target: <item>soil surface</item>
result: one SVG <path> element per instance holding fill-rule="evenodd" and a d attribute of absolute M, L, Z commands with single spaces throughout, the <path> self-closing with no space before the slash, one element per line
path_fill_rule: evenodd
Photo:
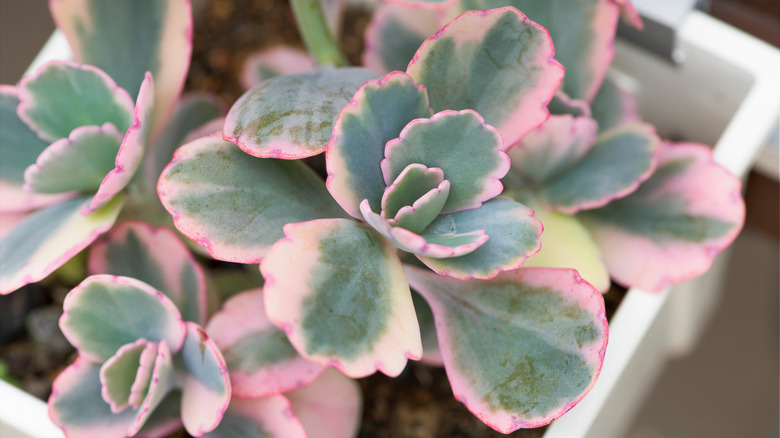
<path fill-rule="evenodd" d="M 186 86 L 187 91 L 208 91 L 219 95 L 228 106 L 244 92 L 239 77 L 244 60 L 254 51 L 282 43 L 302 47 L 287 0 L 194 0 L 195 28 L 193 58 Z M 411 362 L 403 374 L 394 379 L 378 373 L 359 382 L 364 394 L 364 408 L 360 438 L 461 438 L 514 437 L 533 438 L 542 436 L 544 428 L 521 430 L 509 435 L 499 434 L 483 424 L 453 397 L 444 370 Z M 44 400 L 48 398 L 53 380 L 66 365 L 75 359 L 75 353 L 59 331 L 57 324 L 65 294 L 75 284 L 64 286 L 49 282 L 42 285 L 29 285 L 23 290 L 7 296 L 0 296 L 0 322 L 7 322 L 0 327 L 0 366 L 0 377 L 13 381 L 25 390 Z M 347 10 L 340 39 L 341 48 L 353 64 L 358 64 L 363 47 L 363 32 L 369 20 L 368 14 L 359 10 Z M 615 287 L 604 297 L 609 318 L 625 294 L 625 288 Z M 13 316 L 25 313 L 29 314 L 25 320 Z M 315 159 L 311 164 L 315 168 L 322 164 Z M 178 433 L 172 436 L 180 437 L 185 435 Z"/>

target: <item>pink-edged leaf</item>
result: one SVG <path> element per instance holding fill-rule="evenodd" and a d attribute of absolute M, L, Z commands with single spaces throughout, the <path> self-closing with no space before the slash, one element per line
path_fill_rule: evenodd
<path fill-rule="evenodd" d="M 104 178 L 97 192 L 91 201 L 87 212 L 94 211 L 107 203 L 129 183 L 140 166 L 150 140 L 151 126 L 155 112 L 154 103 L 154 82 L 151 75 L 147 73 L 139 91 L 133 117 L 133 123 L 127 131 L 115 158 L 114 168 Z"/>
<path fill-rule="evenodd" d="M 300 357 L 287 338 L 285 333 L 272 324 L 266 313 L 262 288 L 234 295 L 225 303 L 221 311 L 212 316 L 206 330 L 225 357 L 229 372 L 233 397 L 256 398 L 284 393 L 310 383 L 324 370 L 324 366 L 306 360 Z"/>
<path fill-rule="evenodd" d="M 388 142 L 385 149 L 385 159 L 380 163 L 385 183 L 389 186 L 409 164 L 419 163 L 431 168 L 439 168 L 451 185 L 448 197 L 442 211 L 448 213 L 479 207 L 482 203 L 500 194 L 503 189 L 500 179 L 505 176 L 510 167 L 509 157 L 501 150 L 505 147 L 497 130 L 486 123 L 479 114 L 472 110 L 452 111 L 447 110 L 438 113 L 428 119 L 419 119 L 411 122 L 403 129 L 398 138 Z"/>
<path fill-rule="evenodd" d="M 555 48 L 555 57 L 566 68 L 566 76 L 563 82 L 563 90 L 573 98 L 591 101 L 596 94 L 605 76 L 614 55 L 614 41 L 620 11 L 616 0 L 589 0 L 573 2 L 569 0 L 548 0 L 544 1 L 526 0 L 461 0 L 462 9 L 484 9 L 513 6 L 548 30 Z"/>
<path fill-rule="evenodd" d="M 59 194 L 74 191 L 88 192 L 97 190 L 104 178 L 113 167 L 115 158 L 121 144 L 122 136 L 110 122 L 100 126 L 83 126 L 74 129 L 68 137 L 55 141 L 40 154 L 35 163 L 29 166 L 25 172 L 25 188 L 38 193 Z M 78 172 L 73 171 L 78 168 Z"/>
<path fill-rule="evenodd" d="M 586 101 L 572 98 L 559 89 L 548 106 L 551 115 L 565 115 L 567 114 L 576 117 L 592 117 L 591 106 Z"/>
<path fill-rule="evenodd" d="M 597 120 L 599 125 L 599 132 L 603 132 L 618 126 L 626 124 L 641 122 L 641 118 L 638 112 L 636 99 L 634 95 L 620 86 L 617 82 L 613 80 L 608 76 L 603 83 L 592 104 L 593 118 Z"/>
<path fill-rule="evenodd" d="M 154 105 L 157 115 L 152 122 L 152 133 L 158 132 L 166 123 L 169 115 L 183 87 L 189 66 L 192 49 L 192 16 L 190 0 L 145 1 L 125 0 L 116 0 L 108 2 L 93 0 L 49 0 L 50 10 L 57 26 L 66 36 L 77 61 L 96 66 L 105 71 L 123 88 L 135 96 L 147 71 L 153 73 L 157 86 L 154 92 Z"/>
<path fill-rule="evenodd" d="M 484 229 L 471 230 L 467 232 L 457 233 L 447 230 L 438 233 L 434 232 L 422 235 L 400 227 L 393 226 L 390 222 L 371 210 L 367 199 L 361 205 L 361 211 L 366 222 L 398 248 L 418 255 L 433 258 L 459 257 L 473 252 L 487 241 L 489 237 L 486 234 Z"/>
<path fill-rule="evenodd" d="M 624 197 L 635 191 L 643 181 L 650 177 L 656 166 L 658 148 L 660 141 L 653 127 L 649 125 L 632 124 L 615 128 L 599 135 L 591 149 L 570 169 L 547 182 L 542 189 L 545 201 L 552 209 L 568 214 L 573 214 L 579 211 L 601 207 L 616 199 Z"/>
<path fill-rule="evenodd" d="M 584 212 L 579 215 L 601 249 L 607 268 L 614 279 L 621 284 L 657 291 L 670 284 L 696 277 L 709 269 L 715 256 L 733 241 L 744 223 L 745 208 L 741 193 L 741 181 L 712 160 L 712 150 L 702 144 L 681 143 L 661 145 L 659 152 L 658 167 L 653 175 L 628 197 L 615 201 L 600 209 Z"/>
<path fill-rule="evenodd" d="M 91 363 L 80 357 L 63 371 L 54 381 L 48 403 L 49 416 L 54 424 L 62 429 L 66 437 L 101 438 L 122 438 L 127 436 L 127 432 L 135 420 L 135 412 L 129 409 L 117 414 L 112 413 L 110 407 L 101 396 L 100 365 Z"/>
<path fill-rule="evenodd" d="M 169 120 L 161 134 L 154 142 L 151 148 L 147 153 L 144 165 L 146 173 L 151 183 L 155 184 L 165 166 L 170 162 L 176 149 L 189 141 L 188 137 L 208 125 L 205 132 L 197 137 L 207 136 L 222 130 L 222 123 L 217 126 L 210 123 L 226 114 L 226 108 L 221 100 L 215 95 L 203 92 L 191 92 L 184 95 L 178 100 Z"/>
<path fill-rule="evenodd" d="M 180 148 L 160 178 L 157 189 L 164 207 L 172 214 L 176 227 L 185 235 L 207 249 L 212 256 L 221 260 L 243 263 L 258 263 L 265 255 L 273 243 L 284 235 L 282 228 L 285 224 L 325 217 L 341 217 L 345 214 L 328 194 L 322 180 L 307 166 L 300 161 L 259 159 L 244 153 L 234 145 L 214 136 L 196 140 Z"/>
<path fill-rule="evenodd" d="M 366 66 L 379 72 L 404 71 L 419 47 L 425 39 L 432 35 L 441 27 L 438 12 L 417 8 L 411 8 L 399 5 L 380 5 L 373 12 L 371 21 L 365 32 L 365 47 L 362 57 L 362 62 Z"/>
<path fill-rule="evenodd" d="M 79 351 L 81 357 L 92 362 L 102 362 L 108 360 L 122 346 L 142 338 L 152 342 L 166 340 L 173 351 L 177 351 L 181 348 L 184 337 L 184 324 L 176 307 L 165 295 L 142 282 L 131 278 L 106 275 L 90 276 L 70 292 L 63 303 L 63 313 L 59 325 L 64 335 Z"/>
<path fill-rule="evenodd" d="M 579 402 L 594 384 L 602 366 L 608 334 L 603 300 L 599 292 L 570 269 L 526 268 L 503 273 L 490 281 L 462 281 L 436 275 L 418 268 L 407 267 L 407 275 L 413 287 L 421 293 L 432 307 L 445 368 L 456 398 L 487 425 L 502 433 L 509 433 L 517 429 L 542 426 L 561 416 Z"/>
<path fill-rule="evenodd" d="M 346 212 L 358 219 L 362 219 L 360 204 L 364 199 L 368 199 L 372 209 L 379 212 L 382 197 L 386 187 L 379 165 L 384 158 L 386 142 L 398 137 L 404 127 L 411 121 L 418 118 L 426 118 L 432 115 L 425 88 L 416 84 L 409 76 L 401 72 L 393 72 L 378 80 L 367 82 L 356 92 L 352 101 L 342 109 L 333 129 L 333 136 L 327 146 L 326 153 L 326 161 L 328 174 L 327 187 L 333 197 Z"/>
<path fill-rule="evenodd" d="M 251 54 L 244 63 L 243 69 L 240 77 L 242 86 L 248 90 L 256 86 L 261 82 L 275 77 L 305 72 L 314 69 L 316 65 L 314 61 L 306 51 L 298 48 L 287 46 L 276 46 Z"/>
<path fill-rule="evenodd" d="M 31 193 L 21 188 L 24 183 L 24 171 L 29 165 L 34 164 L 39 154 L 47 147 L 49 143 L 40 139 L 19 117 L 16 110 L 19 104 L 18 92 L 17 87 L 8 85 L 0 85 L 0 143 L 0 212 L 20 212 L 27 211 L 54 203 L 61 200 L 61 196 L 40 195 Z"/>
<path fill-rule="evenodd" d="M 133 103 L 126 91 L 122 89 L 103 71 L 90 65 L 82 65 L 67 61 L 52 61 L 39 68 L 34 75 L 23 78 L 19 83 L 18 94 L 20 101 L 17 111 L 19 118 L 43 140 L 50 142 L 67 137 L 73 129 L 81 126 L 111 123 L 122 133 L 132 124 Z"/>
<path fill-rule="evenodd" d="M 231 394 L 231 387 L 226 364 L 218 348 L 201 327 L 191 322 L 186 322 L 186 334 L 180 355 L 185 374 L 183 379 L 182 400 L 181 408 L 183 424 L 188 433 L 197 437 L 214 429 L 220 422 L 230 402 Z"/>
<path fill-rule="evenodd" d="M 150 353 L 156 357 L 157 344 L 148 342 L 145 338 L 138 340 L 122 346 L 100 367 L 100 380 L 102 387 L 101 394 L 105 402 L 109 404 L 113 413 L 120 413 L 131 405 L 131 393 L 137 382 L 139 387 L 148 385 L 153 363 L 148 360 Z M 132 409 L 137 409 L 140 405 L 140 401 L 134 398 L 135 405 Z M 142 388 L 144 397 L 146 388 Z"/>
<path fill-rule="evenodd" d="M 137 411 L 135 420 L 128 432 L 128 436 L 132 436 L 139 432 L 152 415 L 154 411 L 177 384 L 174 368 L 173 359 L 170 349 L 166 340 L 164 338 L 157 346 L 154 366 L 145 397 Z"/>
<path fill-rule="evenodd" d="M 148 340 L 146 346 L 140 357 L 135 378 L 130 389 L 130 393 L 128 399 L 128 404 L 134 409 L 139 409 L 145 398 L 151 383 L 153 373 L 158 353 L 159 344 L 155 343 L 148 343 Z"/>
<path fill-rule="evenodd" d="M 469 11 L 459 16 L 423 43 L 406 70 L 414 80 L 427 88 L 432 108 L 437 111 L 471 109 L 477 111 L 487 123 L 497 128 L 503 138 L 506 149 L 549 117 L 547 107 L 563 77 L 564 69 L 553 57 L 555 52 L 548 32 L 514 8 L 502 8 L 488 11 Z"/>
<path fill-rule="evenodd" d="M 584 225 L 576 217 L 551 211 L 539 205 L 533 205 L 536 216 L 544 226 L 544 230 L 541 236 L 541 250 L 528 258 L 522 267 L 569 268 L 576 269 L 583 279 L 591 284 L 602 293 L 607 293 L 611 285 L 610 276 L 602 259 L 601 251 Z"/>
<path fill-rule="evenodd" d="M 142 281 L 167 295 L 176 305 L 184 320 L 205 323 L 207 314 L 207 298 L 205 274 L 188 250 L 186 246 L 173 231 L 165 227 L 156 228 L 141 222 L 124 222 L 94 244 L 89 254 L 88 269 L 91 274 L 107 274 L 131 277 Z"/>
<path fill-rule="evenodd" d="M 528 184 L 538 186 L 572 169 L 588 152 L 592 148 L 595 141 L 598 128 L 596 121 L 589 117 L 575 117 L 567 115 L 553 115 L 543 124 L 530 132 L 524 137 L 511 149 L 507 152 L 511 160 L 513 171 L 519 172 L 521 176 Z"/>
<path fill-rule="evenodd" d="M 233 398 L 219 425 L 212 431 L 203 435 L 204 438 L 234 438 L 238 437 L 247 438 L 311 438 L 311 435 L 307 435 L 301 423 L 292 412 L 288 399 L 280 395 L 262 398 L 248 399 Z"/>
<path fill-rule="evenodd" d="M 222 117 L 211 120 L 190 132 L 187 135 L 182 142 L 184 144 L 189 143 L 197 139 L 210 136 L 221 136 L 226 119 Z"/>
<path fill-rule="evenodd" d="M 309 72 L 277 77 L 257 85 L 239 98 L 228 113 L 223 132 L 223 138 L 238 145 L 244 152 L 257 157 L 265 158 L 298 159 L 323 153 L 333 131 L 333 125 L 341 110 L 351 100 L 353 95 L 362 84 L 377 77 L 377 72 L 363 68 L 340 68 L 325 67 Z"/>
<path fill-rule="evenodd" d="M 272 322 L 285 331 L 291 343 L 302 356 L 315 362 L 335 367 L 351 377 L 367 376 L 378 370 L 390 376 L 396 376 L 404 369 L 408 358 L 417 360 L 422 354 L 418 327 L 410 294 L 400 262 L 392 245 L 367 226 L 343 219 L 325 219 L 284 226 L 285 238 L 275 244 L 260 267 L 265 280 L 265 302 L 268 315 Z"/>
<path fill-rule="evenodd" d="M 362 396 L 360 389 L 357 383 L 335 370 L 329 368 L 316 380 L 311 384 L 291 392 L 287 396 L 290 402 L 292 409 L 306 430 L 308 438 L 348 438 L 356 436 L 360 423 Z"/>
<path fill-rule="evenodd" d="M 112 226 L 122 207 L 124 201 L 120 196 L 96 212 L 85 215 L 81 212 L 88 202 L 88 198 L 80 197 L 38 211 L 28 216 L 0 241 L 0 294 L 7 294 L 26 284 L 41 280 L 81 251 Z"/>
<path fill-rule="evenodd" d="M 411 205 L 422 197 L 434 190 L 444 195 L 445 200 L 449 193 L 449 182 L 445 183 L 443 170 L 435 167 L 429 168 L 423 164 L 413 163 L 405 167 L 386 189 L 381 201 L 381 210 L 383 218 L 391 219 L 395 217 L 401 208 Z M 438 211 L 433 214 L 438 214 Z"/>
<path fill-rule="evenodd" d="M 526 258 L 539 250 L 540 244 L 539 237 L 542 232 L 542 224 L 534 217 L 532 210 L 510 199 L 499 197 L 485 203 L 478 208 L 440 216 L 426 229 L 425 234 L 460 234 L 483 230 L 489 239 L 477 249 L 463 256 L 447 258 L 436 258 L 417 256 L 421 261 L 438 273 L 461 279 L 475 278 L 490 279 L 502 271 L 514 269 L 522 265 Z"/>

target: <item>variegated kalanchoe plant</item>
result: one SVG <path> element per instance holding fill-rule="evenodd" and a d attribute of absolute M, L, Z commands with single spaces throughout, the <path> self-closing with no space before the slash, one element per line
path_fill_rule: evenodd
<path fill-rule="evenodd" d="M 60 327 L 80 354 L 55 382 L 49 403 L 51 418 L 71 437 L 163 436 L 183 426 L 194 437 L 354 437 L 362 403 L 353 379 L 380 372 L 397 377 L 411 359 L 446 368 L 455 397 L 488 426 L 504 433 L 547 424 L 573 407 L 596 382 L 607 346 L 608 331 L 602 296 L 612 281 L 653 291 L 703 273 L 737 234 L 745 217 L 739 181 L 716 164 L 707 146 L 664 142 L 640 118 L 630 95 L 607 77 L 619 17 L 641 28 L 641 21 L 627 0 L 388 0 L 384 3 L 363 2 L 373 16 L 365 37 L 364 66 L 348 67 L 335 42 L 344 2 L 337 0 L 290 0 L 308 51 L 278 46 L 252 56 L 241 78 L 248 89 L 223 118 L 218 101 L 203 95 L 179 98 L 191 51 L 192 22 L 189 1 L 50 0 L 55 20 L 70 41 L 75 61 L 51 62 L 17 85 L 2 88 L 2 218 L 22 221 L 0 243 L 2 293 L 42 279 L 89 244 L 88 277 L 67 296 Z M 172 217 L 176 228 L 218 260 L 259 266 L 262 280 L 238 269 L 232 285 L 198 263 L 160 213 L 159 200 Z M 324 170 L 315 172 L 317 156 L 324 157 Z"/>

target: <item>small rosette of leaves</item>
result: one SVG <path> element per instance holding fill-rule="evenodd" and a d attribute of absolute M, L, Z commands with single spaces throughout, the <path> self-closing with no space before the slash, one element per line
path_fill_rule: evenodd
<path fill-rule="evenodd" d="M 528 209 L 507 199 L 493 199 L 503 190 L 500 181 L 510 167 L 499 132 L 485 122 L 474 110 L 444 111 L 431 116 L 426 91 L 404 73 L 396 72 L 363 86 L 339 116 L 326 155 L 329 176 L 327 182 L 330 193 L 349 214 L 365 221 L 400 249 L 413 253 L 434 270 L 461 278 L 489 278 L 501 271 L 519 266 L 528 254 L 536 250 L 541 227 Z"/>
<path fill-rule="evenodd" d="M 70 437 L 119 437 L 132 436 L 142 431 L 158 407 L 169 398 L 180 399 L 181 421 L 190 434 L 197 436 L 214 429 L 221 419 L 230 400 L 231 387 L 222 355 L 200 326 L 192 322 L 185 322 L 175 305 L 167 296 L 143 282 L 127 277 L 100 275 L 87 278 L 66 297 L 60 327 L 67 338 L 78 350 L 79 358 L 56 379 L 49 402 L 51 419 Z"/>

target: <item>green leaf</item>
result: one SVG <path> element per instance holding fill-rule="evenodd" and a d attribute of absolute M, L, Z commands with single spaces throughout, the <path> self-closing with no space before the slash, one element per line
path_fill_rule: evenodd
<path fill-rule="evenodd" d="M 476 278 L 485 279 L 494 277 L 501 271 L 514 269 L 522 265 L 526 258 L 539 250 L 539 236 L 542 231 L 542 225 L 533 215 L 532 211 L 526 207 L 509 199 L 499 197 L 485 203 L 478 208 L 441 216 L 426 229 L 424 234 L 458 234 L 484 230 L 489 237 L 487 241 L 471 253 L 459 257 L 443 258 L 434 258 L 419 256 L 420 260 L 437 273 L 449 275 L 459 279 Z"/>
<path fill-rule="evenodd" d="M 101 125 L 111 122 L 122 134 L 132 125 L 134 103 L 126 91 L 118 87 L 108 75 L 97 68 L 87 65 L 81 65 L 65 61 L 54 61 L 45 65 L 32 76 L 23 78 L 19 85 L 20 104 L 18 108 L 18 114 L 27 125 L 36 132 L 41 139 L 51 142 L 68 136 L 77 127 L 90 125 Z"/>
<path fill-rule="evenodd" d="M 377 72 L 363 68 L 335 68 L 326 67 L 309 72 L 277 77 L 260 83 L 241 96 L 228 113 L 224 129 L 224 138 L 236 144 L 249 155 L 265 158 L 298 159 L 316 155 L 323 152 L 332 135 L 334 122 L 342 108 L 351 100 L 353 95 L 362 84 L 377 77 Z"/>
<path fill-rule="evenodd" d="M 214 136 L 196 140 L 179 149 L 161 177 L 158 186 L 158 193 L 165 208 L 173 215 L 176 226 L 181 232 L 207 249 L 212 256 L 221 260 L 243 263 L 257 263 L 264 257 L 271 245 L 283 236 L 282 227 L 288 223 L 327 217 L 342 217 L 343 212 L 328 194 L 321 179 L 302 162 L 256 158 L 244 153 L 234 145 Z"/>
<path fill-rule="evenodd" d="M 352 221 L 337 219 L 326 219 L 285 226 L 286 238 L 276 243 L 261 267 L 265 282 L 266 305 L 269 317 L 274 324 L 284 329 L 291 343 L 302 356 L 317 363 L 333 366 L 352 377 L 368 376 L 378 370 L 390 376 L 398 375 L 403 369 L 408 358 L 418 359 L 421 354 L 420 337 L 409 290 L 395 248 L 369 227 Z"/>
<path fill-rule="evenodd" d="M 425 86 L 430 97 L 431 106 L 435 111 L 471 109 L 479 113 L 487 123 L 497 128 L 502 134 L 506 149 L 548 117 L 547 105 L 557 90 L 565 70 L 553 57 L 554 51 L 552 42 L 547 31 L 510 7 L 482 12 L 468 12 L 459 16 L 423 44 L 408 67 L 407 72 L 416 82 Z"/>
<path fill-rule="evenodd" d="M 561 416 L 578 402 L 594 384 L 602 365 L 607 343 L 607 325 L 603 300 L 599 292 L 580 278 L 576 271 L 568 269 L 525 268 L 503 273 L 491 280 L 473 280 L 463 281 L 441 276 L 416 268 L 408 267 L 406 271 L 411 284 L 426 298 L 433 311 L 444 365 L 455 396 L 486 424 L 502 433 L 509 433 L 517 429 L 542 426 Z"/>

